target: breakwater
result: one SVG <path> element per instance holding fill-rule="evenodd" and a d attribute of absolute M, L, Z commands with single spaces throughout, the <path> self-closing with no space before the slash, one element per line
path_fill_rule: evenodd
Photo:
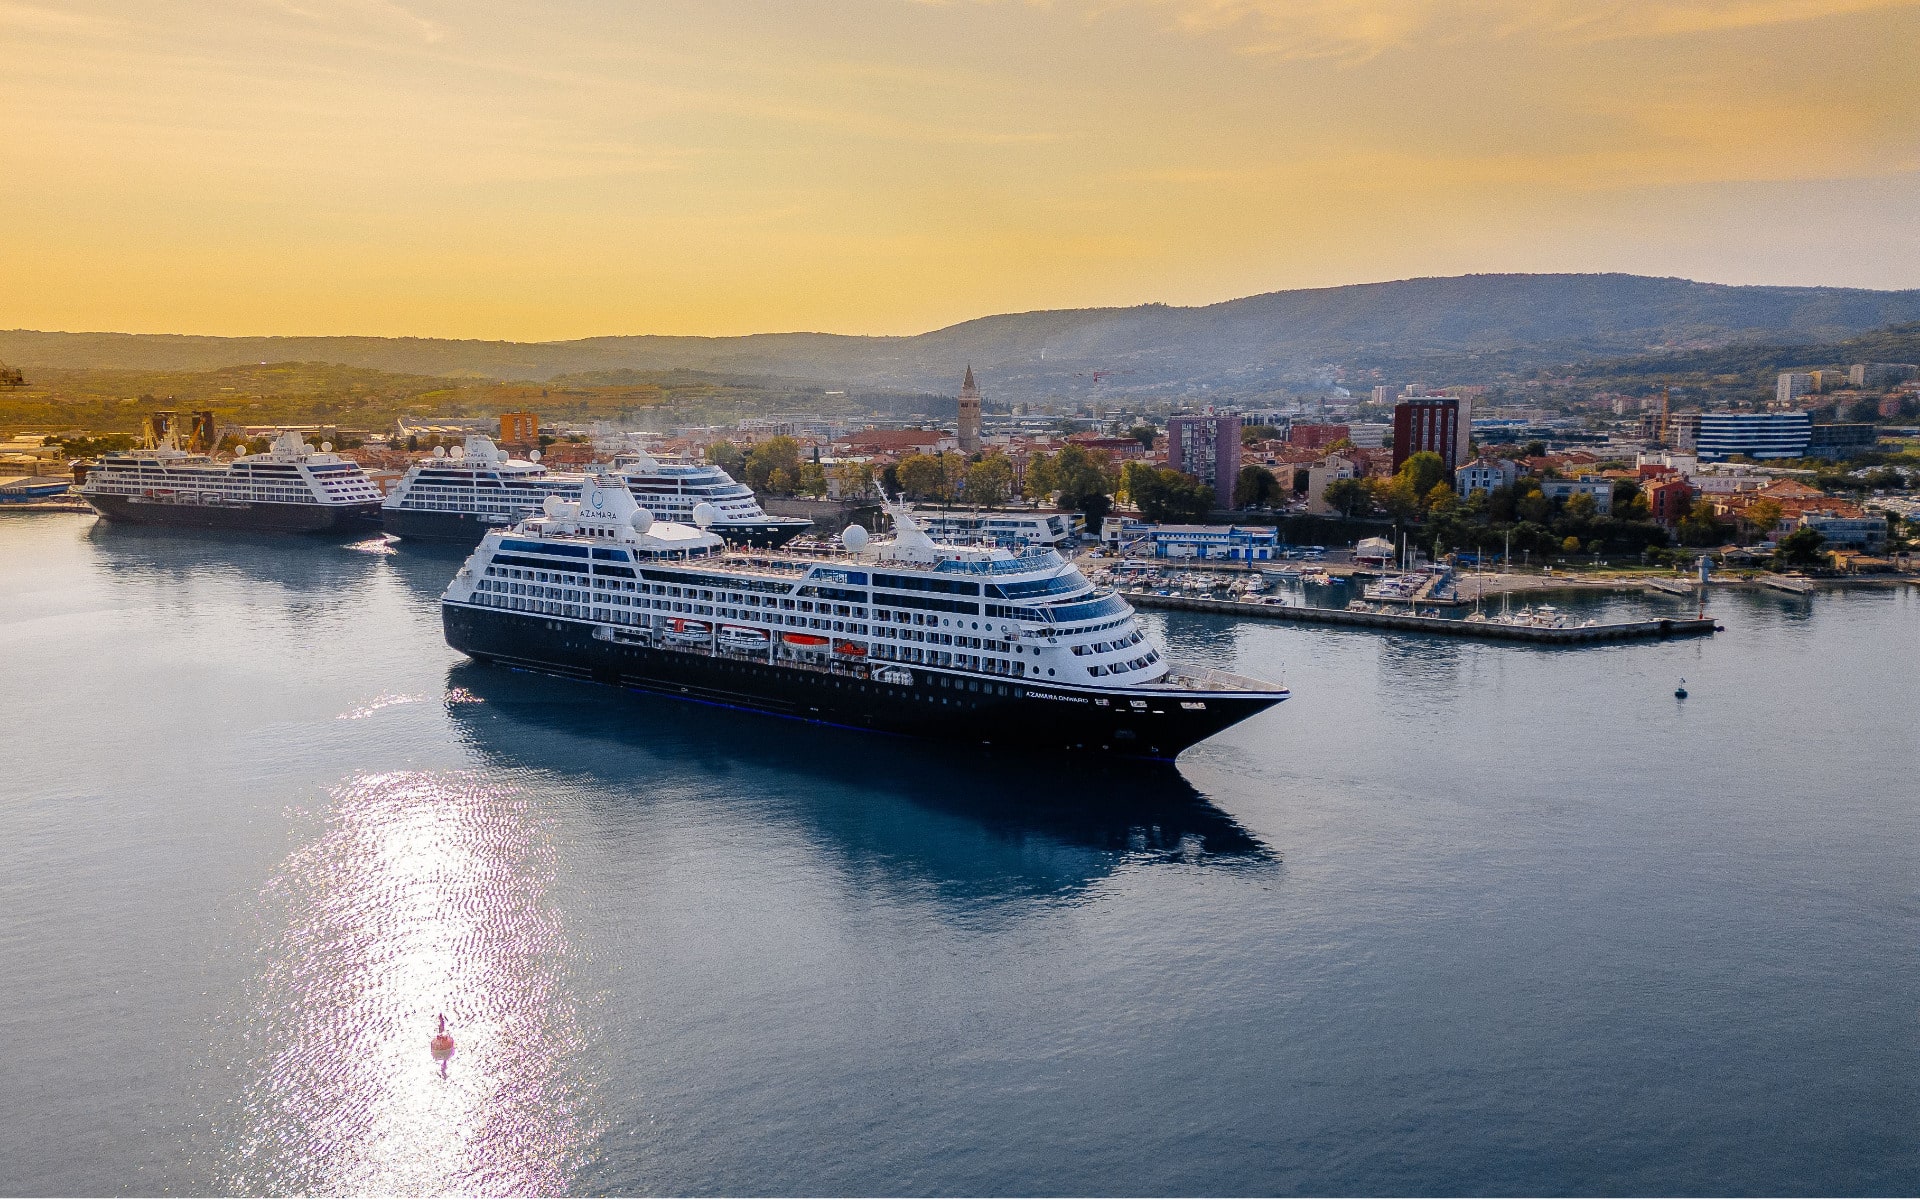
<path fill-rule="evenodd" d="M 1271 605 L 1127 591 L 1122 593 L 1135 607 L 1187 610 L 1263 619 L 1425 633 L 1445 636 L 1548 645 L 1571 645 L 1611 641 L 1657 639 L 1711 635 L 1717 627 L 1711 618 L 1666 618 L 1595 625 L 1558 627 L 1513 625 L 1496 622 L 1300 606 Z"/>

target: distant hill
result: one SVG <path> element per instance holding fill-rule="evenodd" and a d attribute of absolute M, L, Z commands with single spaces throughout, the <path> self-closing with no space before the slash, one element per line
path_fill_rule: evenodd
<path fill-rule="evenodd" d="M 968 362 L 997 401 L 1091 393 L 1091 371 L 1120 372 L 1100 385 L 1107 394 L 1262 391 L 1312 377 L 1322 363 L 1412 371 L 1429 362 L 1458 379 L 1478 364 L 1503 369 L 1741 343 L 1793 344 L 1838 341 L 1884 325 L 1920 320 L 1920 290 L 1891 292 L 1859 289 L 1734 286 L 1616 274 L 1506 275 L 1422 279 L 1272 293 L 1201 307 L 1146 306 L 1003 314 L 905 338 L 793 333 L 711 338 L 635 335 L 539 343 L 412 338 L 330 337 L 226 338 L 98 333 L 0 332 L 0 359 L 30 370 L 43 367 L 202 370 L 254 362 L 327 362 L 408 374 L 536 381 L 586 372 L 693 370 L 951 394 Z"/>

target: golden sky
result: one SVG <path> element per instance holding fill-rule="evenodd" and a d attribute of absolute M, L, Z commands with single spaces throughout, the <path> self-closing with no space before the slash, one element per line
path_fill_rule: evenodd
<path fill-rule="evenodd" d="M 1920 0 L 895 0 L 504 3 L 476 0 L 0 0 L 0 327 L 234 334 L 344 333 L 547 339 L 619 333 L 915 332 L 993 312 L 1146 302 L 1202 303 L 1282 288 L 1481 271 L 1618 270 L 1728 281 L 1920 288 Z"/>

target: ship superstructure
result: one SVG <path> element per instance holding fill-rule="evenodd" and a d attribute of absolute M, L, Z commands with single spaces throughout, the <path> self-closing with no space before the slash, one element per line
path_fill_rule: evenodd
<path fill-rule="evenodd" d="M 469 436 L 462 446 L 411 466 L 382 503 L 381 518 L 386 532 L 402 537 L 475 543 L 488 529 L 507 526 L 539 512 L 548 496 L 577 501 L 587 476 L 553 471 L 535 461 L 512 458 L 486 436 Z"/>
<path fill-rule="evenodd" d="M 812 526 L 806 518 L 779 517 L 766 513 L 749 487 L 739 483 L 718 465 L 683 459 L 660 459 L 644 452 L 630 451 L 615 456 L 613 465 L 638 503 L 660 520 L 690 525 L 706 517 L 706 527 L 732 543 L 771 548 L 781 546 Z"/>
<path fill-rule="evenodd" d="M 884 731 L 1013 746 L 1066 748 L 1163 759 L 1286 698 L 1285 689 L 1207 669 L 1177 669 L 1149 639 L 1125 599 L 1095 586 L 1051 548 L 974 548 L 937 544 L 906 510 L 890 504 L 896 536 L 872 542 L 857 525 L 844 537 L 845 555 L 730 548 L 711 531 L 653 519 L 610 472 L 594 477 L 579 502 L 550 501 L 541 517 L 487 535 L 442 596 L 448 644 L 472 657 L 711 703 Z"/>
<path fill-rule="evenodd" d="M 79 492 L 103 517 L 130 522 L 298 532 L 348 531 L 377 521 L 381 494 L 357 463 L 304 442 L 298 433 L 283 433 L 266 452 L 239 456 L 227 463 L 181 449 L 172 436 L 149 448 L 104 456 L 90 467 Z"/>

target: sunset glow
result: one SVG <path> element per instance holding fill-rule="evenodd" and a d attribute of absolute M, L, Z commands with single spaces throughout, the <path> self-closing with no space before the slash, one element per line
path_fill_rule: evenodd
<path fill-rule="evenodd" d="M 1920 287 L 1920 90 L 1914 82 L 1920 6 L 1910 0 L 1144 0 L 563 4 L 369 0 L 197 0 L 193 3 L 0 0 L 7 186 L 0 190 L 0 255 L 8 265 L 0 327 L 235 334 L 343 333 L 544 339 L 620 333 L 915 332 L 993 312 L 1162 301 L 1189 305 L 1282 288 L 1477 271 L 1617 270 L 1745 283 Z"/>

